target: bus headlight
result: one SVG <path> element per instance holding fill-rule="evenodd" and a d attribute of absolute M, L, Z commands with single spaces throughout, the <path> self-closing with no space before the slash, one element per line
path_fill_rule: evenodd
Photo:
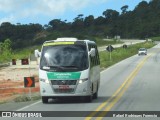
<path fill-rule="evenodd" d="M 86 79 L 81 79 L 79 80 L 79 84 L 80 84 L 88 80 L 88 78 L 84 78 Z"/>
<path fill-rule="evenodd" d="M 44 82 L 48 84 L 49 84 L 49 81 L 46 79 L 44 79 L 40 78 L 40 81 Z"/>

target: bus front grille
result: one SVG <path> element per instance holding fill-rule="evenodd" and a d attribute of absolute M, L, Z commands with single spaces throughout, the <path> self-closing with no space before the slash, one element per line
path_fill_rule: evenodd
<path fill-rule="evenodd" d="M 77 81 L 78 80 L 51 80 L 52 85 L 76 85 Z"/>
<path fill-rule="evenodd" d="M 59 89 L 58 88 L 54 89 L 54 92 L 57 93 L 73 93 L 74 91 L 74 89 L 73 88 L 67 89 Z"/>

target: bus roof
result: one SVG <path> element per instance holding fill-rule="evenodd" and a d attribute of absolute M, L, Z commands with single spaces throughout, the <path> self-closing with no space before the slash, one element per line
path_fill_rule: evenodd
<path fill-rule="evenodd" d="M 84 42 L 95 44 L 95 42 L 90 40 L 84 39 L 86 40 L 79 40 L 76 38 L 71 38 L 73 37 L 69 38 L 70 37 L 66 38 L 58 38 L 55 40 L 51 40 L 43 42 L 46 43 L 57 42 L 61 41 L 61 42 L 65 41 L 63 42 L 70 41 L 74 41 L 72 42 L 76 41 L 74 42 L 79 41 L 86 41 Z"/>

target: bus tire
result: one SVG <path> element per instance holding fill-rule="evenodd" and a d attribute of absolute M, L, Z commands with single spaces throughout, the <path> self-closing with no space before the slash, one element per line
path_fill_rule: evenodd
<path fill-rule="evenodd" d="M 42 97 L 42 103 L 48 103 L 48 98 L 46 97 Z"/>
<path fill-rule="evenodd" d="M 98 97 L 98 91 L 96 91 L 93 95 L 93 99 L 97 99 Z"/>
<path fill-rule="evenodd" d="M 97 89 L 95 93 L 93 95 L 93 99 L 97 99 L 98 97 L 98 83 L 97 85 Z"/>
<path fill-rule="evenodd" d="M 88 103 L 92 102 L 92 95 L 88 96 L 86 96 L 85 99 L 86 102 Z"/>

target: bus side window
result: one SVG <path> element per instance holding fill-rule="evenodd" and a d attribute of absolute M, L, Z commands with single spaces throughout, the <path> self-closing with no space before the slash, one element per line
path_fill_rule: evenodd
<path fill-rule="evenodd" d="M 91 57 L 90 55 L 91 66 L 99 65 L 100 64 L 98 51 L 97 48 L 97 46 L 95 45 L 88 45 L 89 51 L 91 48 L 95 48 L 95 52 L 96 52 L 94 57 Z"/>

